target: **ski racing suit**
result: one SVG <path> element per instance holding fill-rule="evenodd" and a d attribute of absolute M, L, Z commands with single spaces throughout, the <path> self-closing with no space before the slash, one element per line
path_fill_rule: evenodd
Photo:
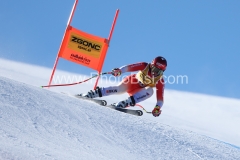
<path fill-rule="evenodd" d="M 132 72 L 139 71 L 135 74 L 133 74 L 126 77 L 116 86 L 114 86 L 106 87 L 102 88 L 102 96 L 106 96 L 118 94 L 127 93 L 134 98 L 136 104 L 137 103 L 143 101 L 149 98 L 153 95 L 154 91 L 153 92 L 153 87 L 156 87 L 156 101 L 157 99 L 156 105 L 157 105 L 161 108 L 163 105 L 164 97 L 164 82 L 163 75 L 159 75 L 155 77 L 151 74 L 151 68 L 149 63 L 143 62 L 139 62 L 141 63 L 138 63 L 127 65 L 120 67 L 121 73 Z"/>

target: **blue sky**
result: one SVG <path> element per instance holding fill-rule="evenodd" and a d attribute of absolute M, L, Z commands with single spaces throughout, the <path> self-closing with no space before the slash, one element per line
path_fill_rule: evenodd
<path fill-rule="evenodd" d="M 116 9 L 120 9 L 118 20 L 116 25 L 103 69 L 103 71 L 109 71 L 113 68 L 132 63 L 144 61 L 149 62 L 156 56 L 164 56 L 168 61 L 168 67 L 165 75 L 169 77 L 176 77 L 179 75 L 186 75 L 188 78 L 188 84 L 166 84 L 166 89 L 171 89 L 194 92 L 216 95 L 236 98 L 240 98 L 240 9 L 240 1 L 236 0 L 227 1 L 219 0 L 150 0 L 152 1 L 142 0 L 80 0 L 71 25 L 86 32 L 107 38 L 110 30 Z M 57 54 L 74 0 L 53 0 L 49 1 L 45 0 L 36 0 L 32 1 L 24 0 L 18 1 L 10 0 L 8 1 L 0 1 L 0 58 L 2 58 L 24 62 L 52 68 Z M 57 69 L 60 69 L 83 74 L 88 74 L 94 70 L 60 59 Z"/>

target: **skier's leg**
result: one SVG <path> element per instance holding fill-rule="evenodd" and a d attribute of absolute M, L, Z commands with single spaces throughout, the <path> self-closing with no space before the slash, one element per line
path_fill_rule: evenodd
<path fill-rule="evenodd" d="M 136 103 L 142 102 L 143 101 L 149 98 L 153 95 L 154 92 L 152 87 L 148 87 L 141 89 L 141 90 L 133 95 L 133 97 Z"/>
<path fill-rule="evenodd" d="M 141 89 L 139 85 L 137 79 L 136 81 L 135 75 L 130 75 L 123 79 L 117 86 L 103 87 L 97 87 L 97 89 L 95 90 L 91 90 L 87 93 L 86 94 L 82 94 L 80 95 L 86 97 L 90 98 L 93 98 L 106 96 L 125 93 L 127 92 L 128 93 L 139 88 Z"/>
<path fill-rule="evenodd" d="M 102 94 L 102 96 L 116 95 L 117 94 L 130 93 L 137 90 L 142 89 L 138 82 L 138 81 L 135 77 L 135 75 L 131 75 L 126 77 L 116 86 L 105 87 L 101 88 Z"/>
<path fill-rule="evenodd" d="M 115 104 L 116 107 L 119 107 L 124 108 L 130 105 L 131 106 L 135 106 L 135 104 L 143 101 L 149 98 L 153 95 L 153 88 L 151 87 L 147 87 L 145 88 L 141 88 L 141 90 L 140 90 L 131 96 L 126 99 L 127 100 L 121 101 Z"/>

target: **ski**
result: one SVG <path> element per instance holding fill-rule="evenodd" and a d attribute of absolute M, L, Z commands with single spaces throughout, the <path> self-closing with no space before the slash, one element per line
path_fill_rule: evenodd
<path fill-rule="evenodd" d="M 140 110 L 134 110 L 122 108 L 118 108 L 112 105 L 108 105 L 105 107 L 108 107 L 115 110 L 125 113 L 137 116 L 142 116 L 143 114 L 144 113 Z"/>
<path fill-rule="evenodd" d="M 81 97 L 83 96 L 76 94 L 78 95 L 73 95 L 68 93 L 62 92 L 60 93 L 67 95 L 68 95 L 68 96 L 82 99 L 94 102 L 100 105 L 105 106 L 107 105 L 107 102 L 105 100 L 95 99 L 88 98 L 86 97 Z"/>
<path fill-rule="evenodd" d="M 95 99 L 84 97 L 83 97 L 80 95 L 74 95 L 74 97 L 86 100 L 94 102 L 100 105 L 105 106 L 107 105 L 107 101 L 105 100 Z"/>
<path fill-rule="evenodd" d="M 134 110 L 122 108 L 117 108 L 113 105 L 107 105 L 107 101 L 106 100 L 94 99 L 89 98 L 85 97 L 83 97 L 80 95 L 74 95 L 74 97 L 82 99 L 91 101 L 96 103 L 102 106 L 104 106 L 118 111 L 129 114 L 137 116 L 142 116 L 143 114 L 144 113 L 140 110 Z"/>

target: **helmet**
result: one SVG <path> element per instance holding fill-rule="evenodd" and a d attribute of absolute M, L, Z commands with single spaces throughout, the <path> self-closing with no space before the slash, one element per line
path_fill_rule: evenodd
<path fill-rule="evenodd" d="M 153 60 L 151 63 L 151 65 L 163 71 L 165 71 L 167 66 L 167 62 L 165 58 L 160 56 L 159 56 L 154 59 Z"/>

